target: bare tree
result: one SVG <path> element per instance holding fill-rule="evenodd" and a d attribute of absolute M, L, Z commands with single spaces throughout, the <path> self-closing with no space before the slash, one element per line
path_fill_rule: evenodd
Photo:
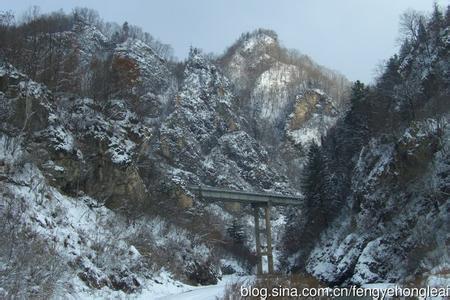
<path fill-rule="evenodd" d="M 419 37 L 419 32 L 420 24 L 423 23 L 425 18 L 424 15 L 417 11 L 410 9 L 401 15 L 400 20 L 400 34 L 399 41 L 402 42 L 406 39 L 414 41 L 417 41 Z"/>
<path fill-rule="evenodd" d="M 15 17 L 12 11 L 0 11 L 0 27 L 8 27 L 13 25 L 15 21 Z"/>

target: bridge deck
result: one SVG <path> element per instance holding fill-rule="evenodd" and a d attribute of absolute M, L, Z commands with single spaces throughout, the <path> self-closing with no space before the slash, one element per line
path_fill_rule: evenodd
<path fill-rule="evenodd" d="M 301 199 L 303 198 L 298 197 L 269 193 L 253 192 L 249 192 L 233 190 L 203 186 L 190 186 L 189 189 L 194 192 L 198 194 L 201 198 L 212 201 L 233 202 L 238 202 L 244 204 L 262 205 L 281 206 L 296 206 L 301 205 Z"/>
<path fill-rule="evenodd" d="M 233 202 L 237 202 L 245 204 L 251 204 L 254 210 L 255 232 L 256 256 L 258 257 L 257 270 L 257 274 L 262 274 L 263 270 L 262 266 L 263 262 L 262 256 L 267 256 L 268 273 L 273 273 L 272 235 L 270 221 L 270 211 L 271 206 L 294 206 L 301 205 L 301 197 L 288 196 L 270 193 L 250 192 L 223 189 L 204 186 L 189 186 L 188 188 L 195 193 L 197 193 L 199 197 L 210 201 Z M 265 226 L 265 230 L 260 229 L 260 207 L 264 207 L 265 216 L 264 220 Z M 266 244 L 267 250 L 263 252 L 260 237 L 261 232 L 264 232 L 266 236 Z"/>

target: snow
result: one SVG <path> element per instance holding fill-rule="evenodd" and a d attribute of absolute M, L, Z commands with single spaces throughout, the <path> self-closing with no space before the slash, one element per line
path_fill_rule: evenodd
<path fill-rule="evenodd" d="M 321 135 L 318 128 L 309 128 L 305 127 L 297 130 L 291 130 L 287 132 L 287 136 L 291 138 L 294 142 L 296 144 L 305 145 L 309 145 L 312 141 L 317 142 L 315 143 L 320 144 L 320 139 Z"/>
<path fill-rule="evenodd" d="M 323 90 L 316 88 L 314 89 L 313 90 L 313 91 L 322 96 L 325 96 L 326 94 Z"/>
<path fill-rule="evenodd" d="M 135 87 L 139 87 L 137 89 L 133 89 L 132 93 L 139 94 L 142 90 L 144 95 L 150 92 L 159 94 L 169 87 L 170 83 L 170 72 L 165 63 L 165 60 L 158 55 L 152 48 L 140 40 L 132 38 L 128 38 L 127 40 L 117 46 L 114 50 L 114 57 L 127 60 L 133 63 L 137 67 L 139 75 L 135 83 Z"/>
<path fill-rule="evenodd" d="M 107 43 L 107 39 L 95 26 L 81 22 L 77 22 L 79 23 L 74 24 L 74 28 L 75 34 L 70 31 L 61 33 L 61 35 L 66 35 L 69 39 L 73 41 L 79 51 L 80 55 L 80 61 L 84 67 L 86 67 L 94 55 L 98 54 L 99 50 Z"/>
<path fill-rule="evenodd" d="M 111 156 L 112 162 L 118 164 L 126 164 L 131 162 L 132 160 L 133 151 L 135 147 L 135 143 L 128 139 L 124 139 L 120 137 L 116 136 L 111 136 L 108 151 Z"/>
<path fill-rule="evenodd" d="M 181 293 L 171 293 L 172 295 L 156 298 L 158 300 L 177 300 L 181 299 L 186 300 L 215 300 L 219 298 L 223 297 L 226 287 L 231 284 L 235 282 L 242 282 L 242 280 L 249 280 L 252 278 L 251 276 L 241 277 L 233 275 L 225 275 L 222 279 L 217 285 L 204 286 L 200 287 L 190 287 L 190 289 Z M 149 298 L 141 298 L 144 299 L 151 299 Z"/>
<path fill-rule="evenodd" d="M 266 71 L 262 73 L 256 81 L 255 87 L 252 92 L 251 99 L 252 106 L 256 109 L 257 116 L 265 121 L 274 122 L 280 118 L 290 102 L 289 84 L 294 81 L 298 72 L 297 67 L 281 63 L 277 63 Z"/>
<path fill-rule="evenodd" d="M 74 138 L 71 133 L 63 127 L 59 125 L 55 126 L 53 126 L 49 128 L 48 133 L 50 141 L 53 143 L 53 147 L 58 151 L 64 151 L 70 153 L 75 148 L 74 143 L 75 143 Z"/>
<path fill-rule="evenodd" d="M 72 295 L 73 299 L 90 299 L 94 300 L 99 299 L 126 299 L 145 300 L 149 299 L 156 300 L 177 300 L 181 299 L 186 300 L 192 299 L 197 300 L 215 300 L 223 296 L 224 293 L 227 286 L 235 282 L 243 282 L 252 280 L 254 276 L 247 276 L 225 275 L 216 285 L 202 286 L 194 286 L 182 283 L 173 279 L 169 272 L 163 270 L 151 280 L 146 283 L 146 287 L 140 292 L 133 295 L 126 294 L 119 291 L 103 290 L 99 292 L 95 293 L 89 290 L 85 290 L 77 295 Z M 82 281 L 74 284 L 83 285 Z"/>
<path fill-rule="evenodd" d="M 129 241 L 133 236 L 134 232 L 139 230 L 140 226 L 146 226 L 145 232 L 152 236 L 156 247 L 163 249 L 170 248 L 175 253 L 188 259 L 195 257 L 198 261 L 208 258 L 210 249 L 201 242 L 189 239 L 187 231 L 168 224 L 161 219 L 157 218 L 142 221 L 131 227 L 127 225 L 121 216 L 98 204 L 96 200 L 86 196 L 76 197 L 70 197 L 63 195 L 56 189 L 47 185 L 45 179 L 39 170 L 33 164 L 27 163 L 21 169 L 16 171 L 11 178 L 11 183 L 7 183 L 6 187 L 16 198 L 20 199 L 21 211 L 18 222 L 36 233 L 44 240 L 49 242 L 64 262 L 73 264 L 80 260 L 83 269 L 87 268 L 105 276 L 107 270 L 132 268 L 139 265 L 142 257 L 139 251 Z M 81 299 L 128 298 L 146 299 L 171 293 L 180 293 L 193 288 L 174 279 L 169 271 L 163 269 L 157 273 L 147 273 L 145 277 L 138 275 L 138 280 L 142 284 L 143 290 L 131 296 L 121 291 L 114 291 L 106 287 L 99 290 L 89 288 L 75 275 L 71 281 L 72 289 L 65 292 L 65 298 Z M 12 154 L 10 146 L 18 142 L 14 140 L 6 142 L 5 136 L 0 136 L 1 156 L 12 158 L 7 162 L 11 164 L 22 156 L 20 148 Z M 101 251 L 92 250 L 100 245 L 109 251 L 104 257 Z M 173 249 L 175 244 L 180 249 Z"/>
<path fill-rule="evenodd" d="M 36 99 L 42 98 L 45 96 L 43 96 L 45 92 L 45 88 L 40 84 L 30 80 L 26 81 L 21 81 L 19 84 L 19 88 L 22 93 L 29 97 L 32 97 Z"/>
<path fill-rule="evenodd" d="M 261 33 L 248 39 L 243 42 L 242 48 L 244 52 L 251 52 L 257 46 L 262 45 L 260 44 L 267 45 L 268 45 L 276 43 L 276 41 L 274 38 L 263 33 Z"/>
<path fill-rule="evenodd" d="M 197 287 L 190 286 L 173 279 L 171 273 L 165 270 L 161 270 L 159 273 L 152 276 L 152 279 L 146 281 L 145 286 L 140 292 L 133 294 L 127 294 L 121 291 L 115 291 L 105 288 L 98 290 L 94 290 L 87 288 L 83 282 L 77 278 L 72 283 L 77 293 L 64 295 L 66 299 L 71 299 L 75 300 L 84 299 L 98 300 L 105 299 L 133 299 L 137 300 L 158 299 L 170 295 L 178 295 Z"/>
<path fill-rule="evenodd" d="M 164 300 L 176 300 L 180 299 L 191 300 L 214 300 L 218 297 L 223 297 L 225 286 L 216 285 L 214 286 L 209 286 L 187 291 L 180 294 L 176 294 L 168 296 L 157 298 L 155 299 Z M 149 299 L 147 296 L 141 299 Z"/>
<path fill-rule="evenodd" d="M 22 142 L 20 138 L 10 137 L 4 134 L 0 133 L 0 161 L 4 161 L 8 162 L 12 165 L 13 165 L 18 162 L 19 162 L 20 159 L 24 154 L 21 147 L 21 142 Z"/>
<path fill-rule="evenodd" d="M 338 115 L 331 98 L 326 95 L 321 89 L 307 89 L 296 96 L 294 107 L 294 112 L 291 113 L 285 123 L 285 127 L 286 137 L 295 145 L 302 145 L 303 147 L 307 147 L 313 142 L 314 142 L 320 145 L 322 136 L 326 134 L 327 130 L 335 124 L 338 118 Z M 300 125 L 293 121 L 296 117 L 303 118 L 303 121 Z"/>

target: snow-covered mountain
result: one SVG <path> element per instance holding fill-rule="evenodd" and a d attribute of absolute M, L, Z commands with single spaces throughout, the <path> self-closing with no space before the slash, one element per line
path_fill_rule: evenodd
<path fill-rule="evenodd" d="M 448 116 L 440 120 L 430 119 L 412 124 L 396 141 L 390 142 L 379 139 L 371 139 L 368 145 L 364 146 L 357 161 L 352 181 L 353 194 L 333 224 L 326 230 L 321 241 L 312 252 L 307 268 L 310 273 L 328 282 L 341 283 L 346 280 L 356 284 L 385 281 L 396 282 L 402 279 L 418 276 L 429 285 L 436 285 L 435 280 L 443 280 L 445 276 L 440 279 L 435 274 L 448 266 L 448 249 L 445 245 L 448 240 L 449 221 L 448 217 L 449 199 L 445 192 L 449 187 L 450 160 L 448 155 L 450 131 L 448 125 Z"/>
<path fill-rule="evenodd" d="M 303 213 L 294 212 L 290 215 L 284 242 L 286 251 L 285 264 L 293 269 L 299 268 L 332 285 L 364 284 L 370 282 L 393 282 L 424 286 L 444 287 L 449 285 L 449 217 L 450 199 L 448 191 L 450 186 L 449 177 L 450 158 L 448 153 L 450 109 L 449 19 L 435 6 L 433 13 L 426 19 L 411 19 L 418 24 L 405 39 L 398 54 L 391 57 L 374 85 L 367 87 L 357 81 L 352 87 L 350 108 L 344 117 L 338 118 L 335 126 L 327 131 L 327 135 L 322 141 L 322 147 L 308 153 L 303 191 L 306 195 Z M 293 138 L 307 136 L 304 132 L 297 135 L 294 130 Z"/>
<path fill-rule="evenodd" d="M 158 277 L 158 268 L 164 268 L 180 280 L 203 284 L 216 282 L 226 261 L 243 272 L 251 258 L 252 239 L 251 234 L 243 248 L 235 247 L 227 234 L 227 228 L 236 216 L 236 208 L 202 204 L 186 187 L 192 183 L 246 190 L 257 190 L 299 194 L 298 188 L 292 184 L 279 162 L 282 158 L 269 153 L 268 144 L 254 135 L 249 126 L 258 116 L 249 116 L 243 111 L 234 80 L 239 75 L 226 74 L 219 63 L 206 58 L 199 49 L 192 48 L 180 78 L 174 69 L 174 65 L 162 58 L 144 41 L 123 33 L 109 37 L 92 24 L 75 17 L 72 25 L 55 32 L 40 32 L 25 40 L 22 46 L 29 57 L 15 57 L 13 47 L 4 49 L 4 59 L 14 63 L 2 62 L 0 72 L 1 94 L 2 189 L 5 193 L 3 214 L 12 213 L 17 229 L 11 229 L 16 235 L 25 229 L 35 236 L 30 243 L 44 241 L 42 252 L 52 248 L 61 268 L 69 263 L 73 293 L 82 293 L 91 288 L 107 288 L 127 293 L 136 292 L 149 284 L 147 276 Z M 277 77 L 269 76 L 254 93 L 268 93 L 264 89 L 286 89 L 287 85 L 280 85 Z M 109 241 L 115 232 L 122 232 L 116 244 Z M 246 42 L 248 52 L 256 49 L 250 37 Z M 278 71 L 289 77 L 291 66 Z M 42 272 L 46 270 L 51 261 L 42 261 Z M 18 207 L 13 199 L 20 199 L 25 205 Z M 171 251 L 162 253 L 169 243 L 173 243 Z M 1 267 L 7 272 L 14 260 Z M 250 232 L 252 224 L 245 222 L 245 231 Z M 58 289 L 68 291 L 65 281 Z M 37 55 L 41 58 L 32 64 L 31 58 Z M 10 239 L 3 249 L 14 246 Z M 109 250 L 114 261 L 106 261 Z M 288 101 L 286 92 L 279 102 Z M 244 207 L 237 215 L 247 214 Z M 223 242 L 211 243 L 210 237 Z M 258 106 L 253 97 L 249 103 Z M 27 276 L 25 268 L 20 275 Z M 31 292 L 25 287 L 24 295 Z M 175 259 L 165 260 L 175 254 Z M 218 251 L 221 256 L 211 254 Z"/>
<path fill-rule="evenodd" d="M 284 127 L 287 117 L 295 111 L 297 101 L 309 101 L 309 97 L 301 97 L 309 90 L 315 90 L 320 94 L 330 98 L 330 104 L 334 105 L 336 109 L 342 109 L 349 84 L 345 77 L 336 72 L 331 71 L 314 63 L 310 58 L 297 52 L 282 47 L 275 32 L 261 29 L 251 33 L 243 34 L 237 42 L 228 49 L 219 62 L 225 73 L 230 79 L 240 100 L 241 107 L 249 113 L 251 117 L 252 130 L 259 136 L 272 135 L 285 137 Z M 315 131 L 315 125 L 306 123 L 312 114 L 308 112 L 303 118 L 302 122 L 297 122 L 297 129 L 301 127 Z M 305 109 L 315 105 L 305 105 Z M 334 122 L 330 122 L 327 126 L 331 126 Z M 316 139 L 320 139 L 320 135 L 316 135 Z"/>
<path fill-rule="evenodd" d="M 448 72 L 448 39 L 422 49 L 423 44 L 410 48 L 396 64 L 400 78 L 381 78 L 379 89 L 387 94 L 369 93 L 370 101 L 358 103 L 345 77 L 313 62 L 309 57 L 284 48 L 273 31 L 259 30 L 244 34 L 221 56 L 212 58 L 193 47 L 184 63 L 164 59 L 149 37 L 128 26 L 115 28 L 79 15 L 55 14 L 59 18 L 43 16 L 32 22 L 0 30 L 5 42 L 0 44 L 0 152 L 1 232 L 5 238 L 0 249 L 0 297 L 45 297 L 71 294 L 74 298 L 86 296 L 119 297 L 169 286 L 183 291 L 186 287 L 182 282 L 194 284 L 215 284 L 224 273 L 251 273 L 254 266 L 254 242 L 249 208 L 205 203 L 189 190 L 187 186 L 200 184 L 242 190 L 304 195 L 304 170 L 309 166 L 309 146 L 318 144 L 320 154 L 324 156 L 324 179 L 331 183 L 339 205 L 327 205 L 336 210 L 324 229 L 318 232 L 308 253 L 286 245 L 285 225 L 298 225 L 296 229 L 308 228 L 313 214 L 306 203 L 301 211 L 273 208 L 275 253 L 281 255 L 280 271 L 290 271 L 302 265 L 303 270 L 330 284 L 361 283 L 404 279 L 408 272 L 420 272 L 419 264 L 434 259 L 424 270 L 432 276 L 448 264 L 447 238 L 434 239 L 432 248 L 414 247 L 432 230 L 435 236 L 446 236 L 448 221 L 448 196 L 430 196 L 427 186 L 448 195 L 448 86 L 448 81 L 438 79 Z M 245 242 L 237 244 L 227 230 L 238 223 Z M 33 262 L 26 258 L 36 252 L 39 268 L 32 269 Z M 288 228 L 286 232 L 295 232 L 290 238 L 301 240 L 302 233 Z M 408 118 L 411 102 L 416 109 Z M 22 285 L 18 285 L 16 278 L 26 278 Z M 407 98 L 418 93 L 422 98 Z M 402 208 L 406 214 L 395 215 Z M 417 251 L 417 261 L 410 259 Z"/>

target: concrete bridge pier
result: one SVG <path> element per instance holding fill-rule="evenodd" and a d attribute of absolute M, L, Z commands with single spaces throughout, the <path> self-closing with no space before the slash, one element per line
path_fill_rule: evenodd
<path fill-rule="evenodd" d="M 263 256 L 266 256 L 268 265 L 267 269 L 269 274 L 272 274 L 274 269 L 273 264 L 272 238 L 270 219 L 270 210 L 271 206 L 269 202 L 265 205 L 259 205 L 253 204 L 254 215 L 255 231 L 255 237 L 256 255 L 258 260 L 257 265 L 257 274 L 263 274 Z M 265 227 L 261 229 L 260 218 L 260 210 L 261 206 L 264 210 L 264 221 Z M 265 251 L 262 251 L 261 238 L 261 233 L 264 233 L 265 235 L 266 244 Z"/>
<path fill-rule="evenodd" d="M 190 186 L 189 189 L 198 195 L 201 200 L 225 202 L 235 202 L 243 204 L 251 205 L 253 209 L 255 228 L 255 234 L 256 254 L 258 259 L 257 268 L 257 274 L 263 274 L 263 256 L 267 256 L 268 267 L 267 269 L 269 274 L 272 274 L 274 270 L 273 264 L 272 241 L 272 236 L 270 220 L 270 211 L 272 206 L 297 206 L 301 205 L 301 198 L 292 196 L 276 194 L 256 192 L 251 192 L 231 190 L 204 186 Z M 264 219 L 265 226 L 261 229 L 260 214 L 260 208 L 264 209 Z M 261 233 L 265 233 L 266 246 L 264 250 L 262 250 L 261 239 Z"/>

